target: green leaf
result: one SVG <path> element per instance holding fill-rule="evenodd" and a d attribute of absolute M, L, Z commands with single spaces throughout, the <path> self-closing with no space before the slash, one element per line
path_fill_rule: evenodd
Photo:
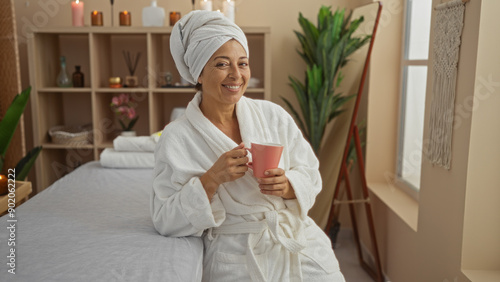
<path fill-rule="evenodd" d="M 42 147 L 38 146 L 29 151 L 26 156 L 21 159 L 18 163 L 15 168 L 16 174 L 16 180 L 22 181 L 25 180 L 28 174 L 35 162 L 38 156 L 42 149 Z"/>
<path fill-rule="evenodd" d="M 299 127 L 305 136 L 305 137 L 307 140 L 309 135 L 307 129 L 305 126 L 298 113 L 293 107 L 289 101 L 283 97 L 281 97 L 284 102 L 285 102 L 287 106 L 291 111 L 293 116 L 297 122 L 299 126 Z"/>
<path fill-rule="evenodd" d="M 301 13 L 300 12 L 299 19 L 299 23 L 302 28 L 303 32 L 302 37 L 303 35 L 303 41 L 301 41 L 301 43 L 305 56 L 311 59 L 308 63 L 309 64 L 315 61 L 313 52 L 316 48 L 316 44 L 319 33 L 318 29 L 307 19 L 303 17 Z"/>
<path fill-rule="evenodd" d="M 348 152 L 347 163 L 352 162 L 350 161 L 354 162 L 357 161 L 357 155 L 355 149 L 355 143 L 354 138 L 353 138 L 349 147 Z M 363 140 L 366 133 L 366 120 L 364 120 L 357 125 L 359 134 L 360 135 L 360 139 Z M 360 145 L 361 145 L 362 148 L 365 147 L 366 143 L 367 142 L 362 141 Z"/>
<path fill-rule="evenodd" d="M 127 127 L 123 122 L 122 120 L 118 119 L 119 122 L 121 126 L 123 131 L 127 131 Z"/>
<path fill-rule="evenodd" d="M 336 86 L 334 87 L 339 87 L 344 77 L 343 73 L 340 70 L 337 75 L 336 84 L 335 84 Z"/>
<path fill-rule="evenodd" d="M 307 87 L 307 91 L 308 95 L 311 99 L 315 101 L 317 100 L 317 96 L 320 88 L 322 77 L 321 72 L 322 74 L 322 68 L 316 65 L 313 65 L 312 68 L 308 68 L 306 73 L 307 79 L 306 83 Z"/>
<path fill-rule="evenodd" d="M 342 29 L 343 31 L 348 30 L 348 26 L 350 25 L 353 11 L 351 10 L 345 19 L 343 24 Z"/>
<path fill-rule="evenodd" d="M 137 121 L 139 117 L 140 116 L 137 116 L 131 120 L 128 126 L 125 131 L 131 131 Z"/>
<path fill-rule="evenodd" d="M 301 108 L 305 122 L 309 124 L 308 113 L 308 109 L 307 104 L 308 106 L 308 101 L 305 87 L 301 82 L 294 78 L 290 76 L 289 77 L 289 78 L 291 82 L 290 84 L 295 91 L 294 90 L 297 99 Z"/>
<path fill-rule="evenodd" d="M 318 124 L 319 124 L 319 128 L 323 129 L 323 133 L 325 128 L 328 121 L 331 105 L 333 100 L 333 96 L 329 95 L 319 103 L 319 116 L 318 114 L 319 119 Z M 322 90 L 324 92 L 328 92 L 328 88 L 327 90 L 325 86 Z"/>
<path fill-rule="evenodd" d="M 329 59 L 329 68 L 330 72 L 328 78 L 329 81 L 333 81 L 341 66 L 341 62 L 343 61 L 344 50 L 345 46 L 345 38 L 342 38 L 338 43 L 332 50 L 328 57 Z"/>
<path fill-rule="evenodd" d="M 367 36 L 363 38 L 356 38 L 349 41 L 345 49 L 345 57 L 346 59 L 353 53 L 358 50 L 370 41 L 371 37 L 372 36 Z M 342 64 L 343 67 L 347 61 L 345 59 L 344 62 Z"/>
<path fill-rule="evenodd" d="M 31 89 L 31 86 L 24 90 L 23 90 L 21 94 L 17 94 L 14 98 L 11 104 L 7 110 L 5 115 L 0 122 L 0 154 L 4 159 L 7 150 L 14 134 L 20 119 L 23 113 L 29 98 Z M 0 166 L 0 171 L 2 168 Z M 2 164 L 3 167 L 3 161 Z"/>
<path fill-rule="evenodd" d="M 328 21 L 331 15 L 331 7 L 323 6 L 322 6 L 318 14 L 318 30 L 322 31 L 323 30 L 328 26 Z"/>
<path fill-rule="evenodd" d="M 331 28 L 332 39 L 332 43 L 335 45 L 336 44 L 343 33 L 342 30 L 343 30 L 344 22 L 345 9 L 341 9 L 343 10 L 337 10 L 333 16 L 332 20 L 333 20 Z"/>
<path fill-rule="evenodd" d="M 309 103 L 310 111 L 310 132 L 311 144 L 313 148 L 313 150 L 317 153 L 319 152 L 320 142 L 321 141 L 318 137 L 318 133 L 319 133 L 321 129 L 319 128 L 318 127 L 318 112 L 317 105 L 313 102 Z"/>
<path fill-rule="evenodd" d="M 347 96 L 342 96 L 341 94 L 337 94 L 334 99 L 335 99 L 335 101 L 332 105 L 330 109 L 330 112 L 329 121 L 336 117 L 343 112 L 345 111 L 343 110 L 337 110 L 343 105 L 351 99 L 357 96 L 355 94 Z"/>
<path fill-rule="evenodd" d="M 307 64 L 314 61 L 314 57 L 312 55 L 312 50 L 311 52 L 310 47 L 307 43 L 307 40 L 304 35 L 296 31 L 294 31 L 298 39 L 301 44 L 302 48 L 303 51 L 301 52 L 298 50 L 297 52 L 299 53 L 306 63 Z"/>
<path fill-rule="evenodd" d="M 360 25 L 364 20 L 364 18 L 362 15 L 361 17 L 357 19 L 350 22 L 349 27 L 347 31 L 347 32 L 349 35 L 350 36 L 357 30 Z"/>

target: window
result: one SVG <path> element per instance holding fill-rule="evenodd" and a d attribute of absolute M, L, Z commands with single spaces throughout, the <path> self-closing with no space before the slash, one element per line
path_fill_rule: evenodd
<path fill-rule="evenodd" d="M 399 135 L 398 146 L 398 153 L 397 174 L 399 182 L 404 184 L 403 188 L 414 197 L 418 199 L 418 191 L 420 187 L 420 174 L 422 159 L 423 128 L 426 88 L 430 27 L 431 22 L 432 0 L 406 0 L 405 28 L 403 46 L 403 57 L 401 61 L 401 69 L 402 73 Z"/>

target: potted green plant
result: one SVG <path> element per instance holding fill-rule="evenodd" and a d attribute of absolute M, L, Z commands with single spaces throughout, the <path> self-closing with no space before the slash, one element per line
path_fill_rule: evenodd
<path fill-rule="evenodd" d="M 321 6 L 318 15 L 318 22 L 316 26 L 299 12 L 299 23 L 303 32 L 294 31 L 301 45 L 302 50 L 297 50 L 307 65 L 305 84 L 289 75 L 290 84 L 299 103 L 302 119 L 297 111 L 288 100 L 282 97 L 298 124 L 307 140 L 311 143 L 314 152 L 318 155 L 323 137 L 327 124 L 342 112 L 341 106 L 354 95 L 344 95 L 335 91 L 344 77 L 340 69 L 347 64 L 349 56 L 364 45 L 369 42 L 371 36 L 354 37 L 353 34 L 364 20 L 363 16 L 351 21 L 352 12 L 346 16 L 345 9 L 340 9 L 332 14 L 331 7 Z"/>
<path fill-rule="evenodd" d="M 0 172 L 3 171 L 3 167 L 7 151 L 18 124 L 23 113 L 30 96 L 31 87 L 29 87 L 15 96 L 5 115 L 0 122 Z M 23 181 L 26 178 L 40 152 L 43 147 L 39 146 L 29 151 L 17 164 L 15 168 L 15 180 Z"/>

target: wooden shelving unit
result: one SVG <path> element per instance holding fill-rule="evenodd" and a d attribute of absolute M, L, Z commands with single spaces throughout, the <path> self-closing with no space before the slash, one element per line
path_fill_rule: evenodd
<path fill-rule="evenodd" d="M 169 43 L 171 27 L 154 28 L 148 27 L 84 27 L 78 28 L 66 27 L 64 28 L 41 28 L 33 32 L 28 41 L 28 55 L 30 74 L 34 145 L 44 147 L 36 163 L 36 192 L 40 192 L 54 182 L 83 163 L 99 159 L 100 152 L 108 147 L 112 147 L 112 140 L 119 134 L 119 127 L 115 117 L 109 106 L 112 98 L 120 93 L 130 93 L 138 103 L 137 111 L 140 118 L 134 128 L 138 135 L 149 135 L 162 129 L 169 121 L 172 109 L 176 107 L 185 107 L 195 94 L 194 88 L 161 88 L 161 72 L 172 72 L 174 82 L 180 82 L 180 77 L 170 54 Z M 246 95 L 251 98 L 270 99 L 271 80 L 270 57 L 270 28 L 243 28 L 249 43 L 252 77 L 258 78 L 261 82 L 257 88 L 248 88 Z M 75 146 L 51 143 L 48 131 L 51 127 L 58 125 L 78 126 L 91 123 L 93 127 L 93 137 L 92 144 Z M 123 78 L 128 75 L 122 51 L 141 52 L 141 57 L 135 74 L 139 80 L 139 88 L 108 88 L 108 79 L 112 76 L 119 76 Z M 68 75 L 73 74 L 75 65 L 80 65 L 85 77 L 85 88 L 58 88 L 55 81 L 60 70 L 59 59 L 61 55 L 66 57 Z"/>

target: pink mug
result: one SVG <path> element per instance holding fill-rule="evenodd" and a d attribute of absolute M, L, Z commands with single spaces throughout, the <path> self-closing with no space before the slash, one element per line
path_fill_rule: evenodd
<path fill-rule="evenodd" d="M 251 148 L 244 148 L 252 154 L 252 162 L 248 163 L 248 165 L 253 171 L 253 175 L 258 178 L 266 177 L 264 174 L 266 170 L 276 168 L 278 167 L 283 149 L 283 146 L 279 144 L 265 143 L 260 144 L 258 143 L 251 143 Z"/>

